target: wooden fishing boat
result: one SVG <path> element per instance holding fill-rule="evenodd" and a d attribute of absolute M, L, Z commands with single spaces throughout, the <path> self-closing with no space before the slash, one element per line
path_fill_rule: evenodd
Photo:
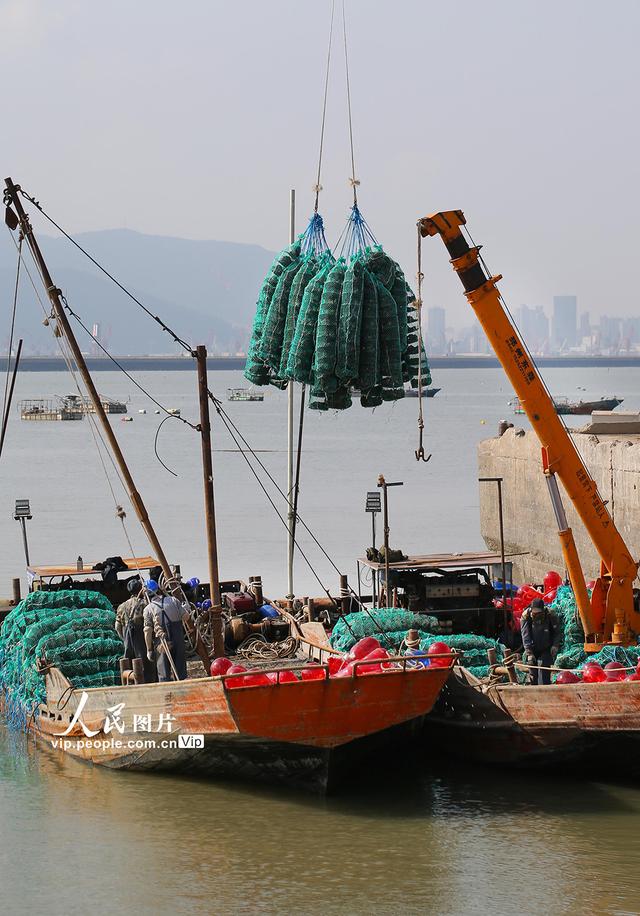
<path fill-rule="evenodd" d="M 273 669 L 276 683 L 265 686 L 238 686 L 247 675 L 194 678 L 178 682 L 95 688 L 84 691 L 75 688 L 56 667 L 46 671 L 46 702 L 40 706 L 30 727 L 52 750 L 114 769 L 170 771 L 199 776 L 223 776 L 283 783 L 323 793 L 334 790 L 362 756 L 420 728 L 449 675 L 450 667 L 406 668 L 407 658 L 398 658 L 398 667 L 376 674 L 362 673 L 365 662 L 355 664 L 353 676 L 331 679 L 326 665 L 324 680 L 300 680 L 279 683 L 283 673 L 301 664 Z"/>
<path fill-rule="evenodd" d="M 628 681 L 539 686 L 498 683 L 491 685 L 478 679 L 461 667 L 456 667 L 425 723 L 425 734 L 429 742 L 436 742 L 449 752 L 484 762 L 540 767 L 578 760 L 596 766 L 605 762 L 609 770 L 614 761 L 617 772 L 639 771 L 637 752 L 640 747 L 640 682 Z"/>

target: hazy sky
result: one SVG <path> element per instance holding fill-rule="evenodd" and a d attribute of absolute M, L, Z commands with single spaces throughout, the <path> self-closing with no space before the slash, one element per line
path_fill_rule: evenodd
<path fill-rule="evenodd" d="M 453 4 L 435 0 L 347 0 L 356 155 L 362 211 L 387 251 L 401 261 L 410 280 L 415 273 L 415 221 L 437 209 L 462 208 L 492 270 L 504 274 L 501 290 L 513 308 L 524 302 L 549 307 L 554 293 L 577 293 L 580 312 L 639 314 L 637 209 L 640 183 L 638 110 L 640 11 L 639 0 L 458 0 Z M 127 226 L 147 233 L 255 242 L 276 250 L 286 242 L 289 187 L 298 189 L 300 228 L 309 216 L 316 167 L 330 0 L 108 0 L 0 0 L 2 100 L 1 178 L 9 174 L 42 201 L 71 231 Z M 349 208 L 347 125 L 341 35 L 338 28 L 331 79 L 321 206 L 330 240 L 338 238 Z M 455 323 L 463 323 L 467 308 L 440 241 L 428 240 L 425 253 L 427 303 L 445 305 Z"/>

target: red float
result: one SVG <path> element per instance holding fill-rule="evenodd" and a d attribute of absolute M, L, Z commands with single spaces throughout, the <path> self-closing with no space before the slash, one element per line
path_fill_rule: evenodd
<path fill-rule="evenodd" d="M 545 575 L 543 581 L 543 591 L 546 593 L 553 589 L 557 589 L 562 583 L 562 577 L 555 571 L 548 571 Z"/>
<path fill-rule="evenodd" d="M 293 683 L 299 681 L 293 671 L 286 669 L 278 672 L 271 672 L 266 675 L 268 683 L 274 684 Z"/>
<path fill-rule="evenodd" d="M 302 669 L 300 673 L 301 673 L 302 680 L 324 680 L 326 677 L 326 671 L 322 668 L 318 666 L 311 666 Z"/>
<path fill-rule="evenodd" d="M 359 660 L 364 658 L 371 652 L 377 648 L 381 648 L 379 641 L 373 637 L 369 636 L 363 638 L 356 642 L 349 652 L 348 657 L 351 660 Z"/>
<path fill-rule="evenodd" d="M 210 667 L 210 672 L 211 676 L 219 676 L 227 673 L 232 666 L 232 662 L 227 657 L 220 657 L 213 660 Z"/>
<path fill-rule="evenodd" d="M 343 656 L 339 656 L 331 655 L 329 658 L 327 663 L 329 668 L 329 672 L 330 676 L 335 676 L 340 669 L 346 664 L 346 660 Z"/>
<path fill-rule="evenodd" d="M 430 656 L 430 666 L 433 667 L 449 667 L 451 656 L 451 649 L 445 642 L 437 641 L 430 645 L 427 650 L 427 655 Z M 431 658 L 431 656 L 446 654 L 448 657 L 436 658 Z"/>
<path fill-rule="evenodd" d="M 608 680 L 616 681 L 617 680 L 623 680 L 626 676 L 626 671 L 624 666 L 618 661 L 614 660 L 603 666 Z"/>
<path fill-rule="evenodd" d="M 562 670 L 558 675 L 556 679 L 555 683 L 561 685 L 580 683 L 581 679 L 576 673 L 570 670 Z"/>
<path fill-rule="evenodd" d="M 372 673 L 381 673 L 386 668 L 390 668 L 390 663 L 385 663 L 381 660 L 389 658 L 389 654 L 387 650 L 379 646 L 366 656 L 365 661 L 372 661 L 376 663 L 368 665 L 359 665 L 356 669 L 356 675 Z"/>
<path fill-rule="evenodd" d="M 595 662 L 587 662 L 583 668 L 583 679 L 584 683 L 599 683 L 607 681 L 607 676 L 601 665 Z"/>

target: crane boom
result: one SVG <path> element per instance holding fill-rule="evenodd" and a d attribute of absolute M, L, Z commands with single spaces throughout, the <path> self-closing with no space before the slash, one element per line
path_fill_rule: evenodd
<path fill-rule="evenodd" d="M 559 529 L 561 545 L 586 637 L 585 648 L 592 650 L 599 648 L 603 642 L 634 643 L 631 633 L 640 633 L 640 616 L 634 605 L 633 584 L 638 571 L 638 563 L 634 561 L 575 445 L 556 411 L 555 406 L 502 301 L 497 285 L 502 275 L 489 276 L 479 256 L 480 246 L 470 245 L 460 228 L 467 222 L 461 210 L 436 213 L 419 221 L 418 226 L 422 236 L 440 235 L 451 257 L 451 263 L 463 284 L 466 297 L 473 308 L 542 445 L 542 463 Z M 561 480 L 601 559 L 600 575 L 589 598 L 572 532 L 567 524 L 555 476 Z"/>

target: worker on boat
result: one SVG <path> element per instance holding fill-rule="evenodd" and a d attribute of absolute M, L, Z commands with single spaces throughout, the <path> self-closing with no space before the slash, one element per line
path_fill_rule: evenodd
<path fill-rule="evenodd" d="M 530 606 L 523 613 L 521 619 L 521 631 L 526 663 L 529 667 L 531 684 L 546 685 L 550 684 L 550 668 L 555 660 L 559 650 L 562 633 L 557 616 L 551 609 L 546 607 L 542 598 L 535 598 Z"/>
<path fill-rule="evenodd" d="M 142 593 L 142 583 L 139 577 L 128 580 L 127 587 L 130 597 L 119 605 L 116 611 L 115 630 L 124 643 L 124 657 L 130 659 L 141 658 L 143 662 L 145 683 L 156 682 L 158 678 L 155 662 L 148 658 L 144 634 L 144 612 L 147 601 L 146 596 Z"/>
<path fill-rule="evenodd" d="M 188 604 L 180 602 L 177 598 L 165 595 L 154 580 L 149 580 L 146 584 L 146 589 L 150 596 L 150 600 L 144 611 L 144 635 L 148 660 L 157 660 L 158 680 L 162 682 L 177 679 L 182 680 L 187 678 L 185 630 L 195 635 L 195 631 Z"/>

